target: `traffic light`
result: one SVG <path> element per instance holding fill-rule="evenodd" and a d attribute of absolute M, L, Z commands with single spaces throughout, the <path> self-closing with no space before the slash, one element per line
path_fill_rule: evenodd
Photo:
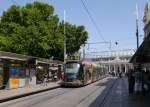
<path fill-rule="evenodd" d="M 115 42 L 116 45 L 118 45 L 118 42 Z"/>

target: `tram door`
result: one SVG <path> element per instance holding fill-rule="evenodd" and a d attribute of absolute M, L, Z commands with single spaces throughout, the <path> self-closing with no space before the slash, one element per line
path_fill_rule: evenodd
<path fill-rule="evenodd" d="M 92 69 L 88 68 L 90 67 L 85 66 L 84 71 L 85 76 L 84 77 L 85 84 L 88 84 L 92 82 Z"/>

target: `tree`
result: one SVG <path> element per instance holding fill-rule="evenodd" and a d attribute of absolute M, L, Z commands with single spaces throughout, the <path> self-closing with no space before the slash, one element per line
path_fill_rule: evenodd
<path fill-rule="evenodd" d="M 56 28 L 58 26 L 59 20 L 58 16 L 54 14 L 54 8 L 46 3 L 34 2 L 33 4 L 29 3 L 22 7 L 14 5 L 11 6 L 8 10 L 4 12 L 2 18 L 1 16 L 0 31 L 3 35 L 1 35 L 1 37 L 9 39 L 9 46 L 5 47 L 6 48 L 1 48 L 1 50 L 5 50 L 13 52 L 18 53 L 36 56 L 38 57 L 42 57 L 49 58 L 51 55 L 48 53 L 51 48 L 52 48 L 49 44 L 49 39 L 51 39 L 52 34 L 55 34 Z M 3 45 L 1 41 L 1 43 L 0 45 L 4 47 L 4 43 Z"/>
<path fill-rule="evenodd" d="M 74 54 L 75 52 L 79 51 L 79 50 L 81 46 L 82 45 L 86 43 L 84 42 L 86 42 L 88 38 L 88 34 L 84 27 L 85 26 L 79 26 L 73 25 L 69 23 L 65 23 L 65 25 L 64 24 L 62 21 L 60 24 L 60 30 L 62 33 L 63 35 L 63 27 L 65 26 L 66 30 L 66 35 L 65 33 L 66 39 L 66 46 L 67 54 L 70 55 Z"/>
<path fill-rule="evenodd" d="M 54 13 L 54 7 L 46 3 L 36 2 L 32 3 L 29 3 L 24 6 L 20 6 L 12 5 L 8 10 L 4 12 L 1 18 L 0 25 L 0 50 L 4 51 L 8 51 L 17 53 L 29 55 L 38 57 L 49 58 L 53 56 L 54 56 L 54 58 L 62 59 L 63 61 L 63 55 L 64 45 L 63 43 L 64 39 L 64 35 L 62 31 L 63 24 L 64 23 L 59 21 L 59 19 L 58 15 Z M 87 32 L 86 32 L 84 27 L 82 26 L 78 26 L 67 23 L 65 24 L 66 28 L 66 35 L 68 39 L 67 44 L 67 52 L 68 54 L 72 54 L 80 49 L 80 47 L 87 39 Z"/>

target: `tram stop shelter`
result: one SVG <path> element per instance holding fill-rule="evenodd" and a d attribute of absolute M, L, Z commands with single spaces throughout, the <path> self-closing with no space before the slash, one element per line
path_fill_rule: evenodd
<path fill-rule="evenodd" d="M 36 65 L 37 67 L 36 72 L 37 70 L 36 74 L 37 80 L 37 84 L 39 84 L 43 82 L 43 77 L 46 73 L 47 77 L 47 81 L 51 81 L 53 78 L 53 74 L 54 74 L 58 75 L 59 78 L 59 73 L 60 73 L 59 70 L 60 72 L 59 67 L 60 63 L 61 65 L 64 64 L 60 61 L 53 60 L 41 58 L 38 58 L 36 61 Z M 53 66 L 54 65 L 56 66 Z"/>
<path fill-rule="evenodd" d="M 29 56 L 17 54 L 8 52 L 4 52 L 0 51 L 0 88 L 7 88 L 11 89 L 12 88 L 16 88 L 23 87 L 36 84 L 36 77 L 35 73 L 36 69 L 36 58 Z"/>
<path fill-rule="evenodd" d="M 130 63 L 133 63 L 133 65 L 140 64 L 143 66 L 144 70 L 150 71 L 150 35 L 146 36 L 148 37 L 145 37 L 144 41 L 142 43 L 135 53 L 132 57 L 130 61 Z"/>
<path fill-rule="evenodd" d="M 132 57 L 130 61 L 130 63 L 137 64 L 145 64 L 150 63 L 150 36 L 147 36 L 142 43 L 135 53 Z"/>
<path fill-rule="evenodd" d="M 59 64 L 62 64 L 62 62 L 58 61 L 56 61 L 48 59 L 41 58 L 30 56 L 23 55 L 14 53 L 0 51 L 0 89 L 4 89 L 5 88 L 9 89 L 29 86 L 31 85 L 35 85 L 39 83 L 43 80 L 39 80 L 43 77 L 44 74 L 48 74 L 50 73 L 50 64 L 55 64 L 58 69 L 58 67 Z M 47 76 L 51 77 L 49 75 Z"/>

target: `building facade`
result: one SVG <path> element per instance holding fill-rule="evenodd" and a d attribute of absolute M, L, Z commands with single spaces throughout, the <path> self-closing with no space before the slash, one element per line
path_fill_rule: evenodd
<path fill-rule="evenodd" d="M 114 73 L 116 75 L 120 72 L 126 73 L 130 70 L 128 69 L 132 69 L 133 67 L 132 63 L 129 63 L 129 62 L 131 58 L 133 54 L 134 56 L 135 50 L 136 49 L 127 49 L 125 50 L 109 51 L 102 52 L 90 54 L 90 56 L 93 58 L 90 58 L 91 60 L 100 64 L 106 68 L 110 73 Z"/>
<path fill-rule="evenodd" d="M 150 3 L 146 3 L 144 11 L 144 15 L 143 19 L 144 25 L 144 34 L 145 32 L 144 36 L 146 38 L 150 33 Z"/>

